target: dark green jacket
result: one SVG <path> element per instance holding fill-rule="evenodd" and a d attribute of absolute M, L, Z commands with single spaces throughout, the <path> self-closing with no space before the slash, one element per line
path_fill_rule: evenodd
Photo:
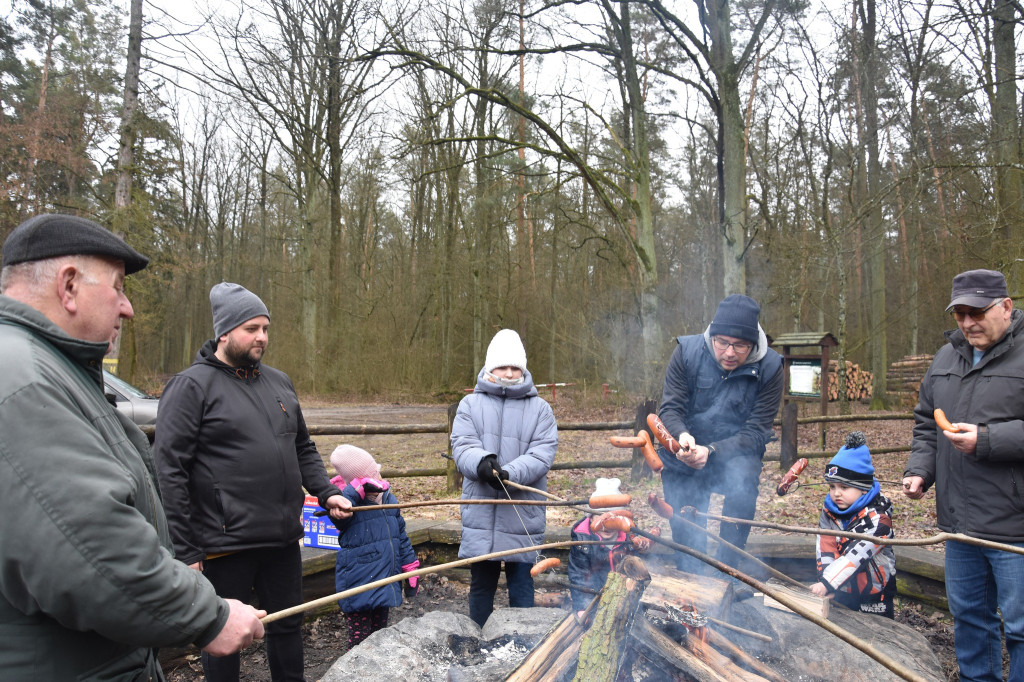
<path fill-rule="evenodd" d="M 159 647 L 209 644 L 227 621 L 228 607 L 202 575 L 174 559 L 147 440 L 140 430 L 112 407 L 103 396 L 101 362 L 107 345 L 72 339 L 32 307 L 0 295 L 0 520 L 0 678 L 7 680 L 112 680 L 163 679 L 153 649 Z"/>

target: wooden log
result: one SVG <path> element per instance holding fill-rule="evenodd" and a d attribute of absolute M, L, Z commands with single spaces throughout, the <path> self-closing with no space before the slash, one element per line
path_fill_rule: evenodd
<path fill-rule="evenodd" d="M 747 668 L 760 675 L 771 682 L 790 682 L 766 664 L 754 657 L 748 654 L 730 640 L 713 629 L 709 628 L 708 633 L 709 637 L 708 642 L 722 651 L 738 664 Z"/>
<path fill-rule="evenodd" d="M 574 663 L 582 637 L 599 603 L 595 599 L 584 612 L 582 617 L 578 618 L 575 613 L 568 616 L 562 621 L 538 644 L 515 670 L 505 678 L 506 682 L 534 682 L 538 680 L 558 679 L 563 672 L 568 661 L 563 660 L 565 652 L 572 651 L 572 663 Z"/>
<path fill-rule="evenodd" d="M 783 592 L 786 596 L 796 601 L 810 611 L 828 619 L 831 600 L 827 597 L 820 597 L 805 589 L 798 591 L 770 579 L 767 584 L 771 586 L 774 590 Z M 764 598 L 764 605 L 772 608 L 787 611 L 793 610 L 765 593 Z"/>
<path fill-rule="evenodd" d="M 669 568 L 664 572 L 652 566 L 651 581 L 641 598 L 641 603 L 647 608 L 656 607 L 667 604 L 683 610 L 695 609 L 700 613 L 727 620 L 727 612 L 723 614 L 729 583 L 709 576 L 695 576 Z"/>
<path fill-rule="evenodd" d="M 723 656 L 712 650 L 702 643 L 701 647 L 708 650 L 701 655 L 686 647 L 680 645 L 649 623 L 643 616 L 636 618 L 630 631 L 631 645 L 641 650 L 651 657 L 699 682 L 745 682 L 764 681 L 765 678 L 741 669 Z M 715 660 L 713 664 L 704 659 Z"/>
<path fill-rule="evenodd" d="M 578 682 L 614 682 L 622 658 L 625 653 L 629 629 L 639 605 L 640 598 L 644 590 L 644 583 L 614 571 L 609 576 L 599 597 L 593 623 L 582 639 L 578 659 L 578 664 L 574 680 Z M 636 557 L 627 557 L 623 565 Z"/>

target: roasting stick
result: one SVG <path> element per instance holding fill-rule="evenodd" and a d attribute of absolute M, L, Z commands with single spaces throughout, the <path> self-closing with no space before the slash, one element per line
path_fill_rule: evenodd
<path fill-rule="evenodd" d="M 519 490 L 538 494 L 561 505 L 565 505 L 587 514 L 599 514 L 601 508 L 594 508 L 591 504 L 591 500 L 597 501 L 595 497 L 581 502 L 587 506 L 580 506 L 565 499 L 544 491 L 528 486 L 516 483 L 509 480 L 502 481 L 506 486 L 514 488 Z M 628 506 L 628 500 L 625 505 L 614 504 L 613 507 Z"/>
<path fill-rule="evenodd" d="M 810 610 L 801 603 L 782 592 L 774 589 L 768 585 L 729 566 L 706 554 L 633 527 L 631 532 L 675 550 L 683 552 L 741 581 L 781 603 L 799 615 L 821 627 L 864 653 L 903 679 L 913 682 L 925 682 L 925 678 L 904 668 L 901 664 L 856 636 Z"/>
<path fill-rule="evenodd" d="M 994 549 L 1024 555 L 1024 548 L 1009 544 L 972 537 L 963 534 L 943 532 L 924 538 L 883 538 L 875 536 L 844 531 L 785 525 L 768 522 L 747 520 L 693 511 L 697 514 L 715 520 L 748 525 L 755 527 L 812 535 L 824 535 L 865 540 L 881 545 L 904 546 L 918 546 L 938 544 L 948 541 L 954 541 L 990 549 Z"/>
<path fill-rule="evenodd" d="M 570 506 L 587 504 L 588 500 L 568 501 L 519 500 L 497 499 L 490 500 L 476 499 L 453 499 L 449 500 L 425 500 L 391 504 L 369 505 L 354 507 L 346 511 L 356 512 L 391 509 L 399 509 L 431 506 L 472 504 L 483 505 L 513 505 L 536 506 Z M 313 516 L 327 516 L 329 511 L 321 509 L 316 511 Z"/>
<path fill-rule="evenodd" d="M 369 583 L 272 613 L 259 620 L 265 625 L 290 616 L 324 606 L 339 600 L 399 581 L 460 567 L 487 560 L 547 549 L 562 548 L 580 545 L 599 545 L 605 542 L 600 540 L 592 541 L 563 541 L 506 550 L 411 571 L 399 574 Z"/>
<path fill-rule="evenodd" d="M 765 563 L 755 556 L 721 538 L 702 526 L 691 521 L 681 514 L 676 514 L 669 504 L 658 498 L 656 494 L 652 492 L 647 499 L 650 505 L 658 515 L 669 520 L 675 518 L 690 527 L 700 531 L 713 538 L 723 546 L 729 549 L 765 570 L 775 577 L 802 590 L 808 590 L 807 586 L 794 579 Z M 683 507 L 687 510 L 694 509 L 691 507 Z"/>

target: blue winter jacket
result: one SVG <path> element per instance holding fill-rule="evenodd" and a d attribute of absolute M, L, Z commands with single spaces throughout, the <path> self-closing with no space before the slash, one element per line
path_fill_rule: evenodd
<path fill-rule="evenodd" d="M 524 372 L 524 382 L 512 387 L 491 383 L 486 372 L 480 371 L 475 392 L 462 398 L 453 424 L 451 439 L 455 463 L 463 478 L 463 499 L 543 499 L 541 495 L 508 488 L 508 497 L 477 478 L 477 466 L 486 455 L 496 454 L 499 465 L 513 482 L 546 491 L 546 475 L 554 460 L 557 448 L 557 429 L 551 406 L 538 395 L 530 372 Z M 462 533 L 459 558 L 470 558 L 493 552 L 531 546 L 542 542 L 545 528 L 545 506 L 487 505 L 463 505 L 461 509 Z M 504 561 L 534 562 L 536 551 L 504 557 Z"/>
<path fill-rule="evenodd" d="M 783 378 L 781 356 L 768 347 L 766 335 L 759 328 L 760 338 L 745 364 L 729 372 L 724 371 L 715 359 L 709 333 L 680 337 L 666 372 L 659 415 L 669 432 L 676 437 L 688 431 L 700 446 L 714 445 L 716 458 L 723 461 L 739 456 L 761 457 L 773 436 L 772 424 L 782 398 Z M 662 451 L 662 458 L 666 468 L 680 470 L 687 469 L 686 465 Z"/>
<path fill-rule="evenodd" d="M 402 566 L 416 562 L 416 556 L 405 530 L 405 522 L 398 508 L 372 511 L 360 511 L 345 519 L 333 521 L 340 531 L 335 574 L 336 588 L 339 592 L 402 573 Z M 339 605 L 343 612 L 350 613 L 381 607 L 396 607 L 402 604 L 402 582 L 395 582 L 340 600 Z M 371 506 L 375 504 L 362 499 L 350 484 L 341 493 L 356 507 Z M 381 504 L 397 504 L 397 499 L 389 490 L 382 493 Z"/>

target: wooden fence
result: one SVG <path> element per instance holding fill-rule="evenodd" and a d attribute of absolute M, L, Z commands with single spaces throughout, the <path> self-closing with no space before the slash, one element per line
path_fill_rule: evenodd
<path fill-rule="evenodd" d="M 445 434 L 447 445 L 446 463 L 444 467 L 411 469 L 381 469 L 383 478 L 446 476 L 448 490 L 454 492 L 461 489 L 461 480 L 451 455 L 450 434 L 457 407 L 457 403 L 448 407 L 447 424 L 309 426 L 310 435 L 394 435 L 430 433 Z M 780 455 L 766 455 L 766 461 L 779 461 L 781 470 L 786 470 L 800 457 L 811 459 L 832 457 L 835 451 L 797 451 L 798 429 L 803 425 L 843 423 L 888 420 L 913 420 L 913 413 L 896 413 L 797 417 L 798 405 L 791 402 L 782 409 L 782 417 L 773 423 L 781 428 Z M 634 421 L 582 422 L 558 422 L 558 431 L 630 431 L 635 433 L 641 429 L 649 430 L 646 423 L 647 415 L 657 410 L 655 401 L 646 401 L 637 406 Z M 650 474 L 639 449 L 633 449 L 631 458 L 568 462 L 556 462 L 551 469 L 557 470 L 616 468 L 630 468 L 632 481 Z M 871 449 L 873 454 L 881 454 L 910 451 L 910 445 L 896 447 Z"/>

